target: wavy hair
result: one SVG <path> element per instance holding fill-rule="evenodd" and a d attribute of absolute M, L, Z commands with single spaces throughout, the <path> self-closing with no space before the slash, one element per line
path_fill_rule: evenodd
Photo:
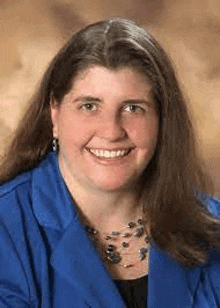
<path fill-rule="evenodd" d="M 32 99 L 28 109 L 15 132 L 14 137 L 3 158 L 0 169 L 0 183 L 5 182 L 37 165 L 51 149 L 53 137 L 50 110 L 50 103 L 54 100 L 59 104 L 71 88 L 77 75 L 87 68 L 98 65 L 114 71 L 124 67 L 129 67 L 144 75 L 152 86 L 153 95 L 156 105 L 159 118 L 159 134 L 157 146 L 155 153 L 143 174 L 141 181 L 142 189 L 142 201 L 147 220 L 152 243 L 169 253 L 183 265 L 188 266 L 205 263 L 208 257 L 208 250 L 212 247 L 220 247 L 219 233 L 217 229 L 219 224 L 207 211 L 203 192 L 209 191 L 209 184 L 207 178 L 202 169 L 202 164 L 197 153 L 195 136 L 185 101 L 182 94 L 171 63 L 166 54 L 159 44 L 148 32 L 133 21 L 126 19 L 114 18 L 90 25 L 75 34 L 58 53 L 51 62 L 43 77 L 40 85 Z"/>

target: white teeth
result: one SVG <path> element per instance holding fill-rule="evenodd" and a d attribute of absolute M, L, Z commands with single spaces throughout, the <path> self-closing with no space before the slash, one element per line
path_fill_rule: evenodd
<path fill-rule="evenodd" d="M 98 157 L 111 158 L 121 157 L 127 154 L 130 150 L 131 149 L 127 149 L 114 151 L 103 150 L 89 149 L 89 151 L 93 154 Z"/>
<path fill-rule="evenodd" d="M 105 150 L 104 153 L 104 155 L 103 156 L 107 158 L 109 158 L 111 156 L 111 152 Z M 101 156 L 99 154 L 100 154 L 99 152 L 98 155 L 96 156 Z"/>
<path fill-rule="evenodd" d="M 116 151 L 112 151 L 111 154 L 112 159 L 114 157 L 116 157 L 117 152 Z"/>

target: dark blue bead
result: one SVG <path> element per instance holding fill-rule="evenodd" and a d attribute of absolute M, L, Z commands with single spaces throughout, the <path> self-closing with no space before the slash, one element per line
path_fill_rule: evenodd
<path fill-rule="evenodd" d="M 123 235 L 121 236 L 126 238 L 131 236 L 131 233 L 126 232 L 122 234 Z"/>
<path fill-rule="evenodd" d="M 87 226 L 86 225 L 86 230 L 89 234 L 94 235 L 92 234 L 97 234 L 97 232 L 94 228 Z"/>
<path fill-rule="evenodd" d="M 116 247 L 114 245 L 110 244 L 106 247 L 108 248 L 113 249 Z"/>
<path fill-rule="evenodd" d="M 135 223 L 133 222 L 129 222 L 127 226 L 130 228 L 133 228 L 135 225 Z"/>
<path fill-rule="evenodd" d="M 144 225 L 145 221 L 141 219 L 139 219 L 138 222 L 138 224 L 143 225 Z"/>
<path fill-rule="evenodd" d="M 120 257 L 119 253 L 115 252 L 117 253 L 111 254 L 113 255 L 108 256 L 108 260 L 113 263 L 116 264 L 120 262 L 121 261 L 121 257 Z"/>
<path fill-rule="evenodd" d="M 139 258 L 141 261 L 145 259 L 146 258 L 146 254 L 144 253 L 140 253 L 139 256 Z"/>
<path fill-rule="evenodd" d="M 148 252 L 148 248 L 146 247 L 142 247 L 142 249 L 141 247 L 139 251 L 141 254 L 146 253 Z"/>
<path fill-rule="evenodd" d="M 147 235 L 145 238 L 145 242 L 148 243 L 149 243 L 150 239 L 151 238 Z"/>
<path fill-rule="evenodd" d="M 139 227 L 135 230 L 134 235 L 135 237 L 139 237 L 143 235 L 144 233 L 144 227 Z"/>
<path fill-rule="evenodd" d="M 122 242 L 122 246 L 125 248 L 129 247 L 129 244 L 126 242 Z"/>
<path fill-rule="evenodd" d="M 115 246 L 110 244 L 111 245 L 108 245 L 106 249 L 106 253 L 109 253 L 114 251 L 115 250 Z"/>
<path fill-rule="evenodd" d="M 120 232 L 118 231 L 113 231 L 112 230 L 111 235 L 116 236 L 120 235 Z"/>

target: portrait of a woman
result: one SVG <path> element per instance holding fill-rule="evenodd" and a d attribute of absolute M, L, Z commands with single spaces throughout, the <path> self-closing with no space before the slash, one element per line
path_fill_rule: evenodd
<path fill-rule="evenodd" d="M 114 18 L 90 25 L 73 35 L 51 62 L 18 127 L 1 163 L 0 176 L 0 307 L 67 308 L 120 308 L 124 307 L 144 308 L 190 308 L 220 307 L 220 245 L 219 222 L 220 206 L 218 201 L 209 195 L 209 184 L 198 155 L 196 139 L 187 106 L 171 63 L 163 49 L 151 35 L 132 20 Z"/>

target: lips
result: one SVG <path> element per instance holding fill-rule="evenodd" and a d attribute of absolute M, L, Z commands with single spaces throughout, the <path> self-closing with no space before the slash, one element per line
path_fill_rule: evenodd
<path fill-rule="evenodd" d="M 110 150 L 102 149 L 95 149 L 87 148 L 88 151 L 95 156 L 99 158 L 109 159 L 120 158 L 125 156 L 129 154 L 130 153 L 132 149 L 131 148 L 125 149 Z"/>

